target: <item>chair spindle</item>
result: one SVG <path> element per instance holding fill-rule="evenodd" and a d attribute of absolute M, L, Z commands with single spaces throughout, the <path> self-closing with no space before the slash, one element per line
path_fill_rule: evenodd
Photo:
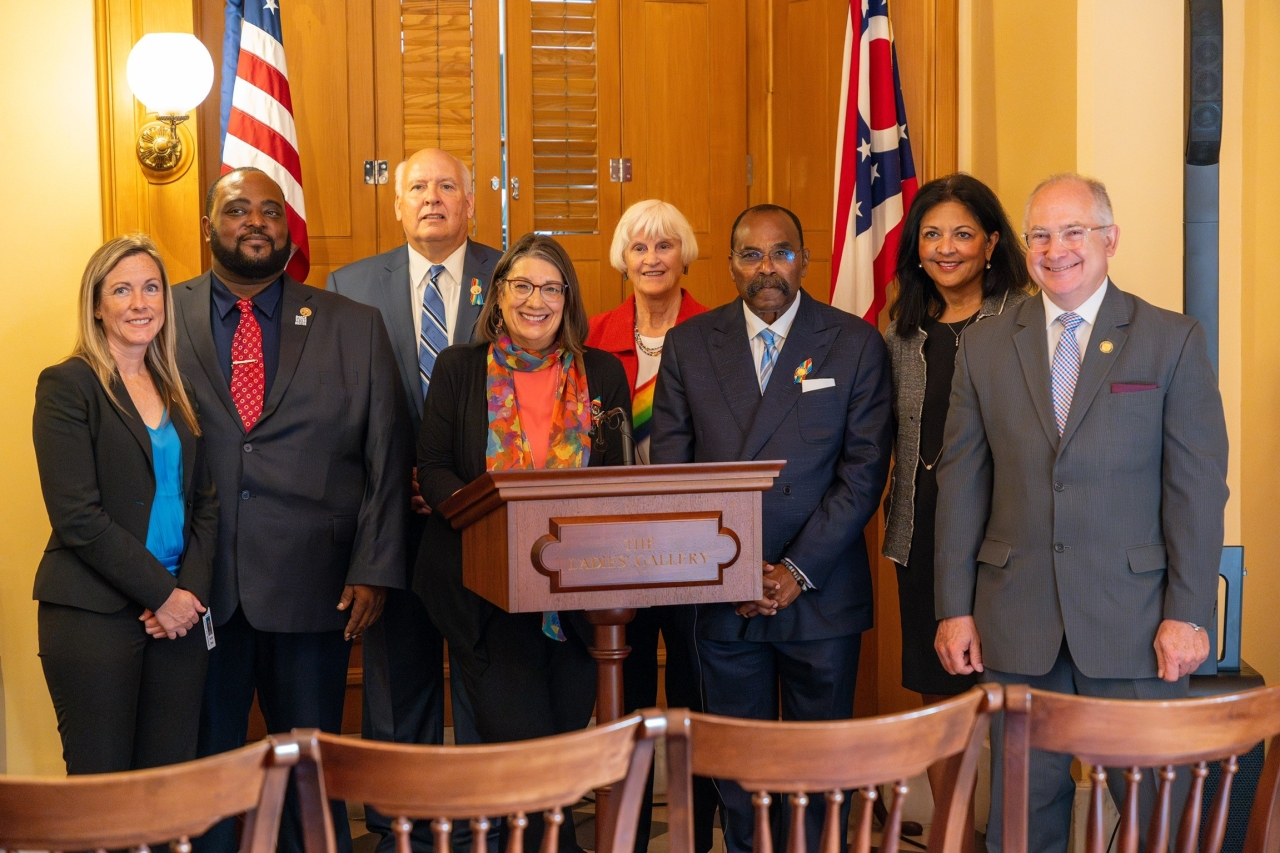
<path fill-rule="evenodd" d="M 562 808 L 558 806 L 544 813 L 544 820 L 546 827 L 540 849 L 541 853 L 555 853 L 558 849 L 558 840 L 561 827 L 564 821 L 564 816 Z"/>
<path fill-rule="evenodd" d="M 175 853 L 192 853 L 192 845 L 188 836 L 182 834 L 173 849 Z"/>
<path fill-rule="evenodd" d="M 897 853 L 900 844 L 902 825 L 902 813 L 908 789 L 906 780 L 898 780 L 892 785 L 893 797 L 882 832 L 881 843 L 879 849 L 880 853 Z"/>
<path fill-rule="evenodd" d="M 1172 787 L 1177 774 L 1170 764 L 1156 770 L 1158 784 L 1156 806 L 1153 810 L 1151 822 L 1148 833 L 1147 853 L 1167 853 L 1170 836 Z"/>
<path fill-rule="evenodd" d="M 440 817 L 433 820 L 431 824 L 432 831 L 434 838 L 434 850 L 438 853 L 451 853 L 451 840 L 452 822 L 446 817 Z"/>
<path fill-rule="evenodd" d="M 1191 788 L 1182 813 L 1176 847 L 1176 853 L 1196 853 L 1196 849 L 1201 819 L 1201 811 L 1204 783 L 1208 773 L 1207 763 L 1202 761 L 1193 766 L 1191 770 L 1192 778 Z"/>
<path fill-rule="evenodd" d="M 855 853 L 870 853 L 871 847 L 871 836 L 874 806 L 879 794 L 873 785 L 859 789 L 858 793 L 862 800 L 861 812 L 859 816 L 857 835 L 854 848 Z"/>
<path fill-rule="evenodd" d="M 395 839 L 396 853 L 412 853 L 411 848 L 411 834 L 413 827 L 413 822 L 405 816 L 398 816 L 392 823 L 392 828 Z"/>
<path fill-rule="evenodd" d="M 773 853 L 773 849 L 769 809 L 773 800 L 767 791 L 760 791 L 752 794 L 752 800 L 754 811 L 753 853 Z"/>
<path fill-rule="evenodd" d="M 1117 831 L 1119 853 L 1138 853 L 1140 836 L 1139 827 L 1140 784 L 1143 777 L 1142 769 L 1136 766 L 1125 769 L 1124 774 L 1126 787 L 1119 827 Z"/>
<path fill-rule="evenodd" d="M 802 792 L 791 794 L 789 798 L 791 806 L 791 815 L 787 848 L 787 853 L 807 853 L 807 845 L 805 819 L 805 814 L 809 801 L 807 794 Z"/>
<path fill-rule="evenodd" d="M 844 793 L 837 789 L 825 793 L 826 811 L 823 828 L 820 840 L 820 853 L 839 853 L 843 828 L 840 819 L 841 807 L 844 800 Z"/>
<path fill-rule="evenodd" d="M 487 835 L 491 826 L 490 822 L 485 816 L 471 819 L 470 823 L 472 834 L 472 853 L 486 853 L 487 849 Z"/>
<path fill-rule="evenodd" d="M 1104 837 L 1104 805 L 1106 774 L 1105 768 L 1099 765 L 1095 765 L 1090 769 L 1091 787 L 1091 796 L 1086 829 L 1086 853 L 1105 853 L 1106 841 Z"/>
<path fill-rule="evenodd" d="M 1225 833 L 1230 804 L 1230 792 L 1233 780 L 1238 768 L 1237 756 L 1231 756 L 1222 760 L 1218 789 L 1211 805 L 1209 825 L 1206 830 L 1203 849 L 1209 853 L 1217 853 L 1221 850 L 1225 837 Z"/>
<path fill-rule="evenodd" d="M 528 824 L 528 818 L 524 812 L 518 812 L 508 818 L 509 835 L 506 853 L 523 853 L 524 847 L 524 834 Z"/>

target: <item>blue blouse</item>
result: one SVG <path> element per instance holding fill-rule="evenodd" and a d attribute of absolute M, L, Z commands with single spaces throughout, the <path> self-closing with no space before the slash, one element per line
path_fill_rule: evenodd
<path fill-rule="evenodd" d="M 161 426 L 156 429 L 147 426 L 151 441 L 156 489 L 151 509 L 146 544 L 147 548 L 172 575 L 177 575 L 184 547 L 183 529 L 185 517 L 181 441 L 172 422 L 166 414 Z"/>

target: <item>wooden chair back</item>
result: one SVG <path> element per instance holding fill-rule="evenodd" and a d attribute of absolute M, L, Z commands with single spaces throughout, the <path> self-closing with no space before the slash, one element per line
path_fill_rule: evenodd
<path fill-rule="evenodd" d="M 397 840 L 397 853 L 410 853 L 410 834 L 414 820 L 431 820 L 436 853 L 450 853 L 452 821 L 469 819 L 473 834 L 473 853 L 486 853 L 486 837 L 493 827 L 491 819 L 505 816 L 509 822 L 508 853 L 524 853 L 524 831 L 531 816 L 543 811 L 546 827 L 540 853 L 555 853 L 564 812 L 590 791 L 613 785 L 611 798 L 615 811 L 611 850 L 629 853 L 633 849 L 639 809 L 652 761 L 655 739 L 663 733 L 666 721 L 661 712 L 651 709 L 602 726 L 562 735 L 518 742 L 465 746 L 404 745 L 342 738 L 310 730 L 293 732 L 303 745 L 304 759 L 296 773 L 307 853 L 331 853 L 335 849 L 332 823 L 326 803 L 329 798 L 363 802 L 392 817 L 391 826 Z"/>
<path fill-rule="evenodd" d="M 818 853 L 837 853 L 844 829 L 839 820 L 845 789 L 857 789 L 854 807 L 858 823 L 853 853 L 870 853 L 872 813 L 880 784 L 892 783 L 894 793 L 878 851 L 897 853 L 907 781 L 938 762 L 945 762 L 944 790 L 938 794 L 928 848 L 932 853 L 957 853 L 960 849 L 979 757 L 992 713 L 1001 708 L 1002 692 L 998 685 L 981 685 L 948 701 L 905 713 L 833 722 L 774 722 L 721 717 L 676 710 L 668 712 L 667 737 L 670 853 L 693 853 L 692 775 L 734 780 L 752 795 L 755 810 L 754 853 L 773 853 L 769 814 L 773 794 L 788 794 L 792 818 L 786 853 L 806 853 L 804 815 L 811 794 L 822 792 L 828 807 Z"/>
<path fill-rule="evenodd" d="M 1245 853 L 1277 853 L 1280 849 L 1280 788 L 1276 785 L 1280 772 L 1280 686 L 1206 698 L 1171 701 L 1132 701 L 1100 699 L 1052 693 L 1018 685 L 1006 687 L 1004 775 L 1004 850 L 1008 853 L 1025 853 L 1027 845 L 1029 761 L 1031 748 L 1076 755 L 1090 771 L 1091 786 L 1085 845 L 1087 853 L 1104 853 L 1108 845 L 1103 820 L 1106 768 L 1124 768 L 1126 789 L 1115 849 L 1121 853 L 1137 853 L 1140 835 L 1138 792 L 1144 768 L 1156 768 L 1157 796 L 1148 832 L 1147 850 L 1164 852 L 1171 841 L 1171 798 L 1176 766 L 1191 765 L 1191 789 L 1177 829 L 1176 853 L 1194 853 L 1201 843 L 1202 802 L 1209 761 L 1221 761 L 1220 782 L 1209 812 L 1201 850 L 1211 853 L 1221 852 L 1227 825 L 1230 792 L 1238 758 L 1266 738 L 1272 739 L 1256 793 L 1244 847 Z"/>
<path fill-rule="evenodd" d="M 273 737 L 237 750 L 176 765 L 136 771 L 57 778 L 0 776 L 0 852 L 16 850 L 48 850 L 53 851 L 134 849 L 146 853 L 150 846 L 168 842 L 176 853 L 191 853 L 190 838 L 201 835 L 223 818 L 244 814 L 246 820 L 241 853 L 272 853 L 275 849 L 288 776 L 299 755 L 298 745 L 289 737 Z"/>

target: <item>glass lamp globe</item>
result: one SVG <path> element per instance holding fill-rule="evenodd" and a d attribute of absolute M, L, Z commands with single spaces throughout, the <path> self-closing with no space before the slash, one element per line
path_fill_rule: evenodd
<path fill-rule="evenodd" d="M 214 78 L 214 66 L 208 50 L 194 35 L 186 33 L 152 33 L 143 36 L 131 50 L 126 67 L 126 78 L 132 91 L 148 110 L 162 116 L 183 115 L 198 106 L 210 92 Z"/>

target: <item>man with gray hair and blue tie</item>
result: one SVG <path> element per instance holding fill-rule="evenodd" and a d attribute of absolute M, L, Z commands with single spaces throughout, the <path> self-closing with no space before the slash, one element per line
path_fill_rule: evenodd
<path fill-rule="evenodd" d="M 1228 446 L 1223 409 L 1202 326 L 1191 317 L 1158 308 L 1119 288 L 1108 278 L 1108 261 L 1116 251 L 1120 235 L 1104 185 L 1072 173 L 1046 179 L 1030 196 L 1024 222 L 1028 268 L 1042 295 L 966 331 L 959 345 L 939 473 L 935 582 L 938 656 L 951 674 L 983 673 L 984 680 L 1094 697 L 1161 700 L 1187 697 L 1189 675 L 1207 658 L 1223 536 Z M 1070 771 L 1071 756 L 1037 752 L 1031 755 L 1028 850 L 1066 853 L 1075 787 Z M 1002 850 L 1002 719 L 992 729 L 992 794 L 986 846 L 993 853 Z M 1140 799 L 1144 829 L 1156 795 L 1152 772 L 1144 773 Z M 1108 781 L 1117 802 L 1122 802 L 1124 779 L 1112 771 Z M 1175 810 L 1186 797 L 1186 772 L 1175 786 Z"/>
<path fill-rule="evenodd" d="M 468 238 L 474 202 L 470 172 L 458 158 L 440 149 L 422 149 L 400 163 L 395 172 L 395 213 L 404 230 L 407 244 L 338 269 L 329 276 L 327 289 L 380 309 L 394 347 L 415 438 L 436 357 L 447 345 L 471 343 L 485 293 L 501 252 Z M 443 640 L 413 588 L 412 577 L 427 508 L 418 493 L 415 475 L 410 522 L 405 589 L 389 591 L 383 619 L 364 633 L 363 734 L 365 738 L 406 743 L 441 743 L 443 735 Z M 460 743 L 479 743 L 464 690 L 452 690 L 455 739 Z M 392 850 L 395 841 L 385 817 L 367 809 L 367 826 L 383 836 L 378 850 Z M 425 822 L 413 832 L 413 849 L 418 853 L 432 849 L 429 827 Z"/>

